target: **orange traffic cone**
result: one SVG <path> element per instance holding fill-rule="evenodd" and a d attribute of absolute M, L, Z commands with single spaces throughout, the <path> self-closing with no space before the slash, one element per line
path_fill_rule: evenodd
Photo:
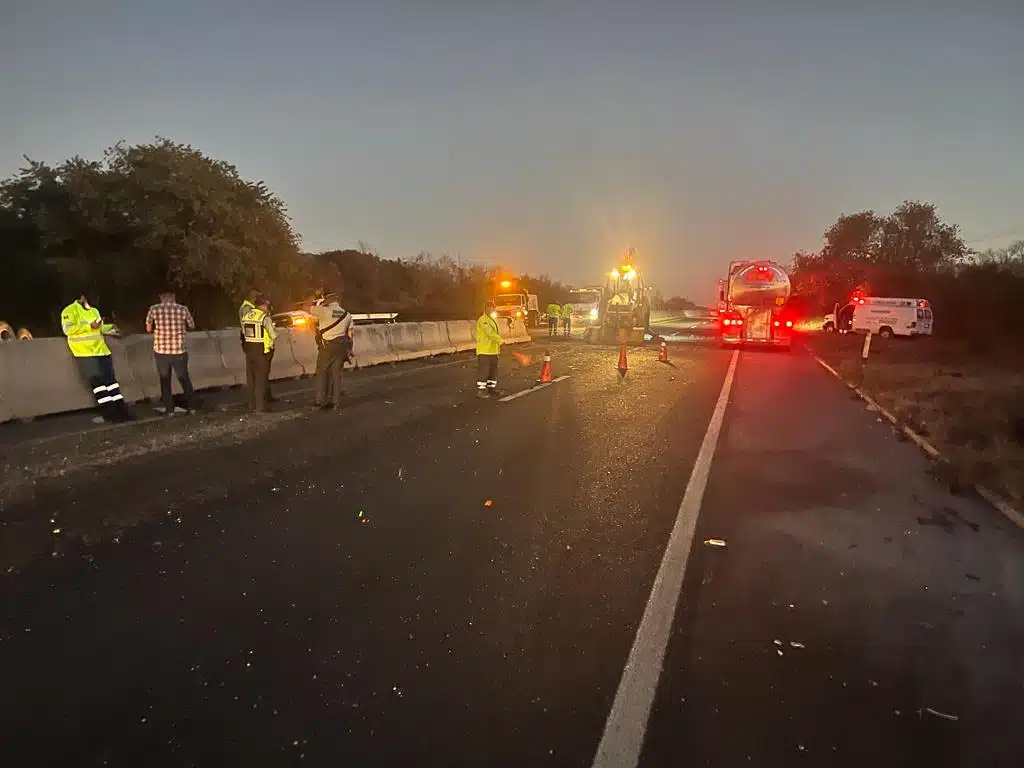
<path fill-rule="evenodd" d="M 620 377 L 624 377 L 626 374 L 628 369 L 627 360 L 627 351 L 626 344 L 622 344 L 620 347 L 620 352 L 618 362 L 618 370 Z"/>
<path fill-rule="evenodd" d="M 660 346 L 658 357 L 658 361 L 666 364 L 669 360 L 667 350 L 666 342 L 662 339 Z"/>
<path fill-rule="evenodd" d="M 545 353 L 540 375 L 537 381 L 539 383 L 549 383 L 553 381 L 551 363 L 551 358 L 549 353 Z"/>

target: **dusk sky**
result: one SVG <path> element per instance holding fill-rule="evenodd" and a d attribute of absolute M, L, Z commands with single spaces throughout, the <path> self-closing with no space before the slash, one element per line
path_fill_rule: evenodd
<path fill-rule="evenodd" d="M 440 252 L 582 284 L 597 282 L 628 244 L 637 248 L 640 266 L 663 293 L 709 302 L 728 259 L 770 257 L 787 262 L 794 250 L 819 248 L 822 232 L 841 213 L 870 208 L 886 213 L 905 198 L 933 201 L 975 247 L 1000 246 L 1024 235 L 1024 4 L 1018 0 L 863 2 L 511 2 L 274 2 L 37 1 L 5 4 L 0 32 L 0 177 L 16 171 L 24 154 L 54 163 L 76 153 L 93 158 L 122 137 L 133 143 L 163 135 L 235 164 L 246 178 L 262 178 L 286 201 L 306 250 L 350 247 L 363 239 L 388 258 Z"/>

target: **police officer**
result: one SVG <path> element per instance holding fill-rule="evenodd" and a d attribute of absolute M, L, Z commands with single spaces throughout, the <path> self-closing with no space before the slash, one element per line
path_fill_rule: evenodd
<path fill-rule="evenodd" d="M 546 311 L 548 319 L 549 337 L 557 336 L 559 321 L 561 313 L 561 308 L 559 304 L 555 303 L 550 303 L 547 306 Z"/>
<path fill-rule="evenodd" d="M 269 303 L 265 298 L 250 295 L 250 299 L 247 299 L 248 307 L 243 303 L 244 312 L 241 316 L 241 329 L 246 366 L 248 401 L 250 410 L 257 413 L 265 412 L 268 406 L 269 396 L 270 355 L 277 334 L 269 314 Z"/>
<path fill-rule="evenodd" d="M 317 324 L 316 334 L 318 349 L 315 377 L 316 407 L 323 409 L 332 407 L 336 410 L 341 407 L 341 400 L 346 393 L 343 387 L 343 365 L 351 356 L 351 333 L 352 319 L 351 314 L 341 307 L 336 293 L 328 292 L 314 303 L 313 311 Z"/>
<path fill-rule="evenodd" d="M 569 303 L 565 303 L 561 308 L 561 312 L 563 328 L 563 335 L 568 338 L 571 334 L 571 325 L 572 307 Z"/>
<path fill-rule="evenodd" d="M 494 302 L 488 301 L 485 305 L 483 314 L 478 318 L 476 328 L 476 351 L 478 364 L 477 387 L 477 397 L 483 399 L 500 396 L 497 386 L 498 357 L 503 342 L 494 316 L 495 308 Z"/>

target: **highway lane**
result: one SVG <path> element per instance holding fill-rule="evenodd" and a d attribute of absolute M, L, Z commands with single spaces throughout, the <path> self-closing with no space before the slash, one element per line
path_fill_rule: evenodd
<path fill-rule="evenodd" d="M 966 766 L 1018 766 L 1024 764 L 1024 735 L 1018 725 L 1024 696 L 1024 534 L 989 507 L 969 498 L 952 496 L 931 477 L 924 456 L 803 354 L 745 353 L 702 508 L 695 539 L 723 538 L 727 547 L 694 546 L 641 766 L 680 765 L 680 746 L 691 765 Z"/>
<path fill-rule="evenodd" d="M 103 475 L 66 479 L 38 492 L 32 505 L 97 525 L 114 509 L 129 508 L 137 526 L 89 549 L 38 562 L 4 578 L 0 716 L 11 764 L 160 765 L 336 763 L 481 765 L 585 765 L 592 755 L 729 356 L 697 349 L 661 366 L 650 349 L 635 353 L 625 382 L 615 373 L 615 350 L 565 346 L 554 350 L 555 374 L 571 378 L 506 404 L 475 400 L 469 365 L 412 375 L 353 405 L 347 417 L 296 418 L 250 439 L 120 462 Z M 508 392 L 528 387 L 538 372 L 534 366 L 501 377 Z"/>
<path fill-rule="evenodd" d="M 655 363 L 655 349 L 634 350 L 625 382 L 615 372 L 615 350 L 539 340 L 530 355 L 550 346 L 560 383 L 504 404 L 474 400 L 471 361 L 381 380 L 356 393 L 344 417 L 300 414 L 179 450 L 156 451 L 89 473 L 48 479 L 3 515 L 45 526 L 51 510 L 98 544 L 42 558 L 2 579 L 0 732 L 3 764 L 142 765 L 287 764 L 591 765 L 732 355 L 714 348 L 672 345 L 672 366 Z M 645 765 L 905 765 L 926 758 L 933 765 L 1003 765 L 1022 748 L 1010 717 L 1021 696 L 1021 536 L 987 508 L 945 495 L 926 475 L 923 459 L 803 355 L 741 354 L 669 641 L 661 680 L 653 691 L 631 691 L 630 702 L 653 698 L 650 719 L 634 747 Z M 529 387 L 538 371 L 503 362 L 502 386 L 510 393 Z M 724 549 L 702 544 L 711 536 L 726 540 Z"/>

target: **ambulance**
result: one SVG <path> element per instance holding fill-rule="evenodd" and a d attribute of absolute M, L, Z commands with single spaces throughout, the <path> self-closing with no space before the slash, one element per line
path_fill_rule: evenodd
<path fill-rule="evenodd" d="M 866 333 L 870 332 L 883 338 L 929 336 L 933 334 L 933 312 L 928 300 L 919 298 L 877 297 L 855 295 L 846 306 L 825 317 L 823 328 L 827 331 Z"/>

